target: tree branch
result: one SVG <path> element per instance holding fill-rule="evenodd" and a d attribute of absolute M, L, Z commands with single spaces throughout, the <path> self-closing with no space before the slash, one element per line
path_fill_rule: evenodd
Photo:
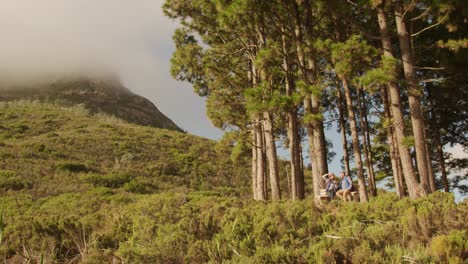
<path fill-rule="evenodd" d="M 402 19 L 404 19 L 405 15 L 406 17 L 407 12 L 411 10 L 414 6 L 415 5 L 415 1 L 413 0 L 411 2 L 405 10 L 403 14 L 402 15 Z"/>
<path fill-rule="evenodd" d="M 422 14 L 416 17 L 409 19 L 412 21 L 417 20 L 425 16 L 429 13 L 429 9 L 426 9 Z"/>
<path fill-rule="evenodd" d="M 443 67 L 416 67 L 416 69 L 420 69 L 431 70 L 445 70 L 445 68 Z"/>
<path fill-rule="evenodd" d="M 415 33 L 411 34 L 411 37 L 414 37 L 426 31 L 439 25 L 443 22 L 443 19 L 440 20 L 440 21 L 425 28 Z"/>

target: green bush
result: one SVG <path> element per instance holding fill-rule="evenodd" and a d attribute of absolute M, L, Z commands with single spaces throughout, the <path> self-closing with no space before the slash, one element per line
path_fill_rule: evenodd
<path fill-rule="evenodd" d="M 91 170 L 82 164 L 73 162 L 61 162 L 56 165 L 57 169 L 61 171 L 65 171 L 74 173 L 83 172 L 88 172 Z"/>
<path fill-rule="evenodd" d="M 137 178 L 131 180 L 123 185 L 123 189 L 129 192 L 141 194 L 148 194 L 157 192 L 158 188 L 154 183 L 146 179 L 142 178 Z"/>
<path fill-rule="evenodd" d="M 464 263 L 464 261 L 468 259 L 468 235 L 466 230 L 456 230 L 451 232 L 447 235 L 439 235 L 434 237 L 431 242 L 428 252 L 429 255 L 433 256 L 436 261 L 440 263 Z"/>
<path fill-rule="evenodd" d="M 28 189 L 32 187 L 32 183 L 30 181 L 23 179 L 16 175 L 16 173 L 12 171 L 4 170 L 0 170 L 0 189 L 7 190 L 14 190 L 16 191 L 24 189 Z"/>
<path fill-rule="evenodd" d="M 92 184 L 95 187 L 119 188 L 132 181 L 134 177 L 128 174 L 114 172 L 106 175 L 94 174 L 90 174 L 88 175 L 84 178 L 85 182 Z"/>

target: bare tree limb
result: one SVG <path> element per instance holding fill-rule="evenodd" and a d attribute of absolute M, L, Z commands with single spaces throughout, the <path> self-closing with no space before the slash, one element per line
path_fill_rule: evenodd
<path fill-rule="evenodd" d="M 429 13 L 430 10 L 428 9 L 426 9 L 423 13 L 416 17 L 409 19 L 412 21 L 417 20 L 425 16 Z"/>
<path fill-rule="evenodd" d="M 420 69 L 431 70 L 445 70 L 445 68 L 443 67 L 416 67 L 416 69 Z"/>
<path fill-rule="evenodd" d="M 410 11 L 415 5 L 415 1 L 413 0 L 411 2 L 405 10 L 403 14 L 402 15 L 402 19 L 404 19 L 408 11 Z"/>
<path fill-rule="evenodd" d="M 425 28 L 415 33 L 411 34 L 411 37 L 414 37 L 424 32 L 441 24 L 444 20 L 445 19 L 441 19 L 440 21 Z"/>

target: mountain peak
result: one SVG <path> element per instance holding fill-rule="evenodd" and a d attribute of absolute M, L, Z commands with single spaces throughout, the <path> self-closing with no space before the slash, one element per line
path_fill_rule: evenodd
<path fill-rule="evenodd" d="M 25 84 L 14 86 L 8 85 L 0 85 L 0 101 L 27 100 L 35 100 L 51 102 L 67 105 L 82 104 L 93 113 L 102 113 L 114 116 L 124 120 L 128 122 L 140 125 L 182 131 L 173 121 L 160 112 L 156 106 L 149 100 L 132 92 L 122 84 L 117 76 L 96 77 L 73 75 L 63 76 L 46 81 L 42 81 L 35 84 Z"/>

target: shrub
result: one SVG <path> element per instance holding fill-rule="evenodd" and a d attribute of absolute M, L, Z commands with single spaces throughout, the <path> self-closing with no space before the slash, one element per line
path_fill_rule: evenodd
<path fill-rule="evenodd" d="M 143 194 L 148 194 L 156 192 L 158 189 L 158 187 L 150 181 L 146 179 L 142 178 L 136 178 L 138 179 L 133 179 L 128 182 L 123 186 L 124 190 L 129 192 Z"/>
<path fill-rule="evenodd" d="M 114 173 L 116 172 L 105 175 L 95 174 L 93 174 L 87 175 L 84 180 L 88 183 L 92 184 L 95 187 L 119 188 L 132 181 L 133 177 L 127 174 L 123 173 Z"/>
<path fill-rule="evenodd" d="M 433 238 L 431 242 L 429 247 L 428 254 L 434 257 L 437 262 L 446 263 L 464 263 L 464 260 L 468 259 L 468 235 L 466 230 L 457 230 L 453 231 L 447 235 L 440 235 Z"/>
<path fill-rule="evenodd" d="M 79 163 L 69 162 L 61 162 L 63 163 L 58 163 L 56 166 L 58 170 L 71 172 L 75 173 L 82 172 L 87 172 L 91 171 L 84 165 Z"/>
<path fill-rule="evenodd" d="M 16 173 L 12 171 L 4 170 L 0 170 L 0 189 L 11 190 L 18 190 L 27 189 L 32 187 L 32 183 L 30 181 L 23 179 L 16 175 Z"/>

